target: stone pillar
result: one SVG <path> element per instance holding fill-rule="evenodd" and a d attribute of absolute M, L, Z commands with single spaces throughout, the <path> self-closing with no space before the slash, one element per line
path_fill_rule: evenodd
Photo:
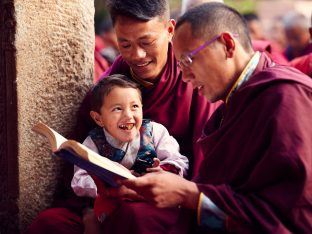
<path fill-rule="evenodd" d="M 31 127 L 39 121 L 46 123 L 65 136 L 70 134 L 75 124 L 77 110 L 82 99 L 92 83 L 94 55 L 94 2 L 90 0 L 75 0 L 71 1 L 51 0 L 40 1 L 34 0 L 5 0 L 0 3 L 1 20 L 0 53 L 0 130 L 1 142 L 0 151 L 1 155 L 0 168 L 4 183 L 0 183 L 1 210 L 0 215 L 0 233 L 15 233 L 18 226 L 21 232 L 28 225 L 39 211 L 50 206 L 61 176 L 62 161 L 52 157 L 50 148 L 46 139 L 31 131 Z M 17 220 L 14 224 L 13 220 Z"/>
<path fill-rule="evenodd" d="M 17 131 L 17 113 L 16 90 L 16 71 L 15 54 L 16 52 L 14 43 L 16 23 L 14 15 L 14 6 L 13 1 L 5 1 L 0 2 L 0 142 L 0 209 L 0 233 L 17 233 L 19 224 L 18 220 L 18 201 L 19 189 L 18 182 Z"/>

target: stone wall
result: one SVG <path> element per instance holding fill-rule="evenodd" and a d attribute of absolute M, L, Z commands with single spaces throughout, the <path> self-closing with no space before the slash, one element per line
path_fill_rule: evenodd
<path fill-rule="evenodd" d="M 28 226 L 37 213 L 51 204 L 57 185 L 61 177 L 61 160 L 52 158 L 50 149 L 46 139 L 31 131 L 31 127 L 38 121 L 44 122 L 65 136 L 69 135 L 75 123 L 77 109 L 87 89 L 91 86 L 93 70 L 94 29 L 93 25 L 94 9 L 94 2 L 90 0 L 75 0 L 71 1 L 53 0 L 40 1 L 36 0 L 15 0 L 14 3 L 17 26 L 15 43 L 16 51 L 16 71 L 18 127 L 18 157 L 19 179 L 19 217 L 21 230 Z"/>

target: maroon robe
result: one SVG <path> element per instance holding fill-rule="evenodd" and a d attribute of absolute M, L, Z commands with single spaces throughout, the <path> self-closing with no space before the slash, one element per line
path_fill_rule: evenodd
<path fill-rule="evenodd" d="M 196 143 L 202 132 L 203 127 L 212 113 L 220 104 L 209 104 L 203 96 L 199 96 L 198 91 L 193 89 L 191 84 L 183 82 L 181 72 L 178 68 L 177 63 L 170 44 L 169 49 L 167 63 L 163 71 L 161 76 L 153 88 L 142 88 L 143 110 L 143 116 L 156 122 L 163 124 L 168 130 L 170 134 L 174 136 L 180 145 L 181 153 L 188 157 L 190 162 L 189 178 L 197 174 L 201 162 L 203 158 L 203 154 Z M 126 202 L 107 220 L 104 233 L 166 233 L 169 226 L 173 225 L 177 212 L 174 210 L 158 209 L 146 203 L 133 203 Z M 27 234 L 34 233 L 83 233 L 80 207 L 82 203 L 78 200 L 77 209 L 67 210 L 57 208 L 53 208 L 40 213 L 26 232 Z M 79 111 L 78 122 L 76 129 L 76 134 L 73 138 L 83 142 L 88 133 L 95 125 L 89 114 L 90 108 L 90 92 L 84 100 Z M 130 68 L 120 55 L 108 71 L 102 77 L 112 74 L 121 73 L 131 78 Z M 75 197 L 71 200 L 77 200 Z"/>
<path fill-rule="evenodd" d="M 199 176 L 195 179 L 201 191 L 229 216 L 227 223 L 227 231 L 237 233 L 272 233 L 276 234 L 297 233 L 312 233 L 312 126 L 311 122 L 312 112 L 312 80 L 307 76 L 293 68 L 280 65 L 274 65 L 266 55 L 262 54 L 258 65 L 251 78 L 234 93 L 226 106 L 222 105 L 213 115 L 204 130 L 204 135 L 200 138 L 200 143 L 205 150 L 205 157 L 200 168 Z"/>

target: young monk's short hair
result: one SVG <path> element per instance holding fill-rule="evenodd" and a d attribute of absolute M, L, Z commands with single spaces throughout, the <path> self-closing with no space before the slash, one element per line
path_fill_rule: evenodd
<path fill-rule="evenodd" d="M 102 106 L 104 102 L 106 96 L 108 96 L 111 91 L 116 87 L 125 88 L 132 88 L 137 90 L 139 94 L 141 102 L 142 102 L 141 92 L 138 84 L 130 80 L 127 76 L 120 74 L 116 74 L 108 76 L 102 79 L 95 85 L 91 91 L 91 101 L 90 99 L 91 106 L 91 110 L 99 113 Z"/>
<path fill-rule="evenodd" d="M 154 18 L 158 17 L 161 19 L 169 20 L 170 14 L 169 4 L 168 0 L 107 0 L 107 6 L 109 10 L 113 23 L 114 25 L 119 15 L 120 16 L 124 16 L 146 22 Z"/>

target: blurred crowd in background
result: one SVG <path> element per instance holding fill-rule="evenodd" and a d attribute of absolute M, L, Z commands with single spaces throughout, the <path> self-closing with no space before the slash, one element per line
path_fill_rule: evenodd
<path fill-rule="evenodd" d="M 251 39 L 252 39 L 254 50 L 265 51 L 278 63 L 293 66 L 312 77 L 312 47 L 310 31 L 312 21 L 312 1 L 280 0 L 224 0 L 224 3 L 236 8 L 244 17 L 249 27 Z M 117 41 L 110 18 L 107 12 L 105 0 L 95 0 L 95 58 L 94 81 L 95 83 L 101 75 L 113 62 L 118 55 L 118 48 Z M 171 12 L 172 18 L 177 19 L 188 8 L 192 5 L 198 2 L 203 2 L 203 0 L 170 0 Z"/>

